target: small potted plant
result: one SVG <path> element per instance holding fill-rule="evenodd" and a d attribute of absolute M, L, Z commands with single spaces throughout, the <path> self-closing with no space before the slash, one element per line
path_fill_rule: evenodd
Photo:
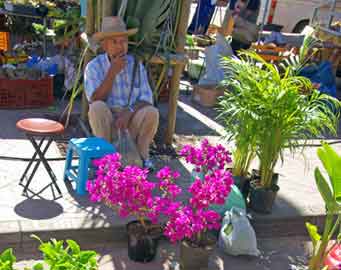
<path fill-rule="evenodd" d="M 168 218 L 164 230 L 164 234 L 174 243 L 181 240 L 180 253 L 180 262 L 182 269 L 193 270 L 199 269 L 208 265 L 208 260 L 216 244 L 216 238 L 208 232 L 211 230 L 218 230 L 221 226 L 221 215 L 217 212 L 209 208 L 213 205 L 223 205 L 231 189 L 233 181 L 231 174 L 228 170 L 221 169 L 217 169 L 207 174 L 204 178 L 197 177 L 188 189 L 191 196 L 187 202 L 172 202 L 170 206 L 164 213 Z"/>
<path fill-rule="evenodd" d="M 157 250 L 157 241 L 161 233 L 159 222 L 160 215 L 163 213 L 163 209 L 174 200 L 177 195 L 181 192 L 181 189 L 172 183 L 180 176 L 178 172 L 172 172 L 165 178 L 164 176 L 170 169 L 166 167 L 158 172 L 157 176 L 163 180 L 158 183 L 155 183 L 148 180 L 148 170 L 143 169 L 136 166 L 131 166 L 123 167 L 121 163 L 121 157 L 119 153 L 114 153 L 93 162 L 97 168 L 96 177 L 94 181 L 87 181 L 87 188 L 92 202 L 102 202 L 117 212 L 120 217 L 125 218 L 131 216 L 137 219 L 128 223 L 126 227 L 128 235 L 128 255 L 130 259 L 140 262 L 149 262 L 155 257 Z M 159 193 L 159 196 L 153 195 Z"/>
<path fill-rule="evenodd" d="M 241 59 L 225 58 L 227 72 L 231 73 L 231 79 L 240 87 L 235 87 L 230 91 L 241 101 L 237 104 L 231 104 L 231 106 L 238 106 L 238 110 L 242 111 L 249 116 L 245 121 L 251 124 L 254 134 L 254 140 L 255 152 L 260 162 L 258 174 L 255 180 L 251 182 L 250 191 L 250 207 L 256 211 L 264 213 L 270 213 L 279 188 L 276 182 L 278 178 L 274 171 L 278 160 L 282 158 L 286 149 L 293 153 L 298 150 L 302 152 L 308 139 L 323 135 L 327 132 L 336 133 L 338 114 L 334 113 L 340 109 L 339 101 L 314 89 L 311 82 L 304 77 L 296 76 L 292 66 L 283 66 L 281 72 L 275 65 L 265 62 L 257 53 L 246 51 L 240 54 Z M 304 95 L 302 89 L 306 90 Z"/>

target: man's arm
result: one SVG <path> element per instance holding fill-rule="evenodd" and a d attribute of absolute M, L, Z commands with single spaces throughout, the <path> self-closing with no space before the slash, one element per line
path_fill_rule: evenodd
<path fill-rule="evenodd" d="M 116 127 L 119 128 L 127 128 L 129 124 L 130 120 L 133 116 L 136 113 L 142 108 L 146 106 L 149 106 L 153 104 L 153 94 L 148 81 L 148 77 L 145 69 L 142 63 L 140 63 L 138 67 L 139 72 L 140 82 L 139 95 L 136 102 L 132 104 L 118 115 L 116 122 Z"/>
<path fill-rule="evenodd" d="M 126 64 L 126 59 L 122 56 L 117 56 L 119 57 L 111 58 L 111 65 L 106 76 L 104 80 L 91 96 L 91 101 L 95 101 L 100 100 L 104 101 L 106 100 L 109 93 L 111 92 L 114 80 L 117 74 L 119 74 Z"/>

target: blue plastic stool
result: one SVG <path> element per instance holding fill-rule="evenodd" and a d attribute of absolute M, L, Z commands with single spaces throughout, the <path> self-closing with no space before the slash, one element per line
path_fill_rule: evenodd
<path fill-rule="evenodd" d="M 68 147 L 64 175 L 64 180 L 76 181 L 76 194 L 83 195 L 87 193 L 86 188 L 86 183 L 88 179 L 89 169 L 91 167 L 91 163 L 92 159 L 97 159 L 102 157 L 108 154 L 115 153 L 116 151 L 113 145 L 109 143 L 105 140 L 97 137 L 92 137 L 88 138 L 72 139 L 69 142 Z M 73 152 L 75 152 L 79 155 L 79 162 L 77 166 L 72 166 Z"/>

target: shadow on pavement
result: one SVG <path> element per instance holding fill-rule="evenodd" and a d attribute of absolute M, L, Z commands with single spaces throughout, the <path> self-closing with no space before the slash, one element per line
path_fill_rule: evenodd
<path fill-rule="evenodd" d="M 60 204 L 55 201 L 46 200 L 38 199 L 26 199 L 15 206 L 14 210 L 16 214 L 22 217 L 33 220 L 38 220 L 51 219 L 58 216 L 62 214 L 64 209 L 63 208 Z"/>

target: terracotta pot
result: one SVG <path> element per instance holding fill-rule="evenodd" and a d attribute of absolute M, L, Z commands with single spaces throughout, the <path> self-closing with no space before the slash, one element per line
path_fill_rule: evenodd
<path fill-rule="evenodd" d="M 158 235 L 150 231 L 146 231 L 139 221 L 133 221 L 128 223 L 126 227 L 128 235 L 128 257 L 132 260 L 138 262 L 142 262 L 144 263 L 152 261 L 154 259 L 157 252 L 158 240 Z M 147 224 L 150 225 L 150 222 L 146 221 Z"/>
<path fill-rule="evenodd" d="M 224 93 L 223 89 L 218 89 L 216 85 L 194 85 L 192 99 L 196 102 L 200 104 L 205 107 L 211 107 L 215 106 L 217 102 L 217 98 L 223 95 Z"/>
<path fill-rule="evenodd" d="M 194 247 L 189 241 L 185 240 L 181 242 L 180 251 L 180 269 L 183 270 L 196 270 L 207 267 L 208 266 L 209 258 L 213 252 L 216 245 L 216 241 L 217 240 L 212 237 L 204 247 Z"/>

